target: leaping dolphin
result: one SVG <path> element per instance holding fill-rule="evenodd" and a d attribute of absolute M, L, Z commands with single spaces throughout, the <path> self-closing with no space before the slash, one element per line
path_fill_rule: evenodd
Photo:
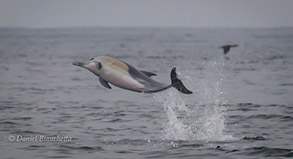
<path fill-rule="evenodd" d="M 105 87 L 111 89 L 109 83 L 118 87 L 132 91 L 138 92 L 151 93 L 162 91 L 171 87 L 175 88 L 182 93 L 187 94 L 192 94 L 192 91 L 188 90 L 183 84 L 181 80 L 177 78 L 176 67 L 172 68 L 170 75 L 171 79 L 171 84 L 166 84 L 158 82 L 149 77 L 157 74 L 151 72 L 138 70 L 134 67 L 125 62 L 110 57 L 104 56 L 99 57 L 93 58 L 89 61 L 84 63 L 82 62 L 74 62 L 73 65 L 85 68 L 92 72 L 94 74 L 99 77 L 100 83 Z"/>

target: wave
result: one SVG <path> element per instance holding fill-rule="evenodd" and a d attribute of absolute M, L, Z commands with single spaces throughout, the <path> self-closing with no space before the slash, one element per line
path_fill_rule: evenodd
<path fill-rule="evenodd" d="M 67 149 L 72 150 L 88 151 L 100 151 L 104 150 L 102 147 L 98 146 L 72 146 L 72 144 L 69 145 L 67 144 L 65 145 L 60 145 L 59 148 Z"/>
<path fill-rule="evenodd" d="M 256 141 L 261 140 L 267 140 L 267 138 L 262 136 L 245 136 L 241 139 L 246 140 L 258 140 Z"/>
<path fill-rule="evenodd" d="M 283 121 L 288 121 L 286 120 L 292 121 L 293 119 L 293 117 L 291 116 L 284 115 L 274 114 L 255 114 L 257 115 L 252 115 L 247 117 L 247 118 L 254 119 L 281 119 Z"/>
<path fill-rule="evenodd" d="M 246 154 L 249 155 L 261 155 L 265 157 L 293 157 L 293 149 L 276 148 L 266 147 L 267 146 L 263 146 L 259 147 L 255 147 L 246 149 L 246 151 L 250 151 Z"/>

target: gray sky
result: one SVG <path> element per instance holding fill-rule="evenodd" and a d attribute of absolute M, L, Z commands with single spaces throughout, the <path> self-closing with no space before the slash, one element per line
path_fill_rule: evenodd
<path fill-rule="evenodd" d="M 0 0 L 0 26 L 47 28 L 58 27 L 104 26 L 119 27 L 285 27 L 293 27 L 293 0 Z"/>

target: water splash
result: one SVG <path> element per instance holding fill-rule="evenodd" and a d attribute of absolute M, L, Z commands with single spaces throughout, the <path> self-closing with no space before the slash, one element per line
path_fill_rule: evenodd
<path fill-rule="evenodd" d="M 219 59 L 214 59 L 203 64 L 204 69 L 202 73 L 204 78 L 197 80 L 196 86 L 199 90 L 197 94 L 199 98 L 198 97 L 197 103 L 202 107 L 196 109 L 194 114 L 199 116 L 198 121 L 196 127 L 196 133 L 195 135 L 197 139 L 208 141 L 217 141 L 219 140 L 224 141 L 233 139 L 232 135 L 228 135 L 225 131 L 226 131 L 226 126 L 225 122 L 226 116 L 226 108 L 224 107 L 225 101 L 225 91 L 221 88 L 224 80 L 225 80 L 224 71 L 225 63 L 223 58 L 217 58 Z"/>
<path fill-rule="evenodd" d="M 164 138 L 168 140 L 188 140 L 193 133 L 190 126 L 186 124 L 185 124 L 179 119 L 177 114 L 178 112 L 187 113 L 189 112 L 188 108 L 187 108 L 184 100 L 180 96 L 176 91 L 178 90 L 170 89 L 166 91 L 168 92 L 156 94 L 154 97 L 157 100 L 163 105 L 168 118 L 168 122 L 164 125 Z"/>
<path fill-rule="evenodd" d="M 225 93 L 221 87 L 224 80 L 224 68 L 225 64 L 223 58 L 218 58 L 207 62 L 203 64 L 203 71 L 198 74 L 194 74 L 190 76 L 184 77 L 184 81 L 194 90 L 196 90 L 192 96 L 184 97 L 175 89 L 170 89 L 166 92 L 155 94 L 155 99 L 163 105 L 168 119 L 166 124 L 164 124 L 164 138 L 170 140 L 192 140 L 215 141 L 221 141 L 234 140 L 235 138 L 231 135 L 226 133 L 227 130 L 225 122 L 226 116 L 226 108 L 224 107 L 225 101 L 224 97 Z M 187 102 L 192 104 L 186 104 Z"/>

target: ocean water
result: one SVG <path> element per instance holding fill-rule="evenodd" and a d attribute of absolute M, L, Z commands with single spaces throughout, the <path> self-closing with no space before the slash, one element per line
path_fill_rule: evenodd
<path fill-rule="evenodd" d="M 113 28 L 35 29 L 1 28 L 0 34 L 0 155 L 2 159 L 27 158 L 97 158 L 101 159 L 120 158 L 130 159 L 145 158 L 206 158 L 211 159 L 244 158 L 248 159 L 293 157 L 293 28 L 265 29 L 208 29 L 174 28 Z M 84 69 L 73 66 L 72 62 L 89 60 L 90 58 L 104 55 L 123 60 L 140 69 L 157 73 L 156 80 L 165 83 L 170 83 L 169 73 L 172 67 L 177 66 L 178 75 L 189 89 L 193 91 L 193 95 L 185 95 L 172 88 L 158 93 L 146 94 L 131 92 L 113 86 L 111 90 L 104 88 L 93 74 Z M 224 56 L 219 46 L 234 43 L 239 45 Z"/>

